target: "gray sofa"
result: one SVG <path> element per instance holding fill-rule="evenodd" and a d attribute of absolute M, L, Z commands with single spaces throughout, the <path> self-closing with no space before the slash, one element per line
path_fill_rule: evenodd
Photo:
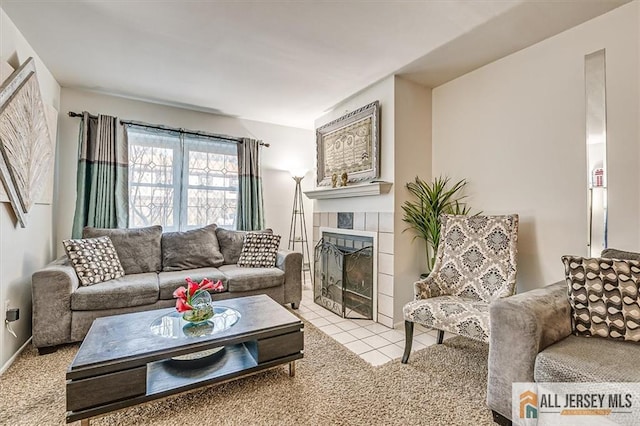
<path fill-rule="evenodd" d="M 227 230 L 211 225 L 200 229 L 179 233 L 163 233 L 160 226 L 137 229 L 107 229 L 85 228 L 83 237 L 88 238 L 106 235 L 111 238 L 125 273 L 124 277 L 87 286 L 80 285 L 77 275 L 66 256 L 62 257 L 32 275 L 33 319 L 33 344 L 43 353 L 60 344 L 81 341 L 88 331 L 94 319 L 105 316 L 157 309 L 175 306 L 174 290 L 185 283 L 186 276 L 198 281 L 206 278 L 223 281 L 224 291 L 212 294 L 212 300 L 218 300 L 260 294 L 265 294 L 282 304 L 290 304 L 294 309 L 298 307 L 302 297 L 301 269 L 303 256 L 297 252 L 283 250 L 278 252 L 275 268 L 250 268 L 237 266 L 244 239 L 245 232 Z"/>
<path fill-rule="evenodd" d="M 490 324 L 491 330 L 489 352 L 487 402 L 494 415 L 494 420 L 501 424 L 510 424 L 512 408 L 512 382 L 640 382 L 640 366 L 632 360 L 640 359 L 640 344 L 631 342 L 595 337 L 585 337 L 572 335 L 571 310 L 567 294 L 567 283 L 563 281 L 551 285 L 495 301 L 490 307 Z"/>

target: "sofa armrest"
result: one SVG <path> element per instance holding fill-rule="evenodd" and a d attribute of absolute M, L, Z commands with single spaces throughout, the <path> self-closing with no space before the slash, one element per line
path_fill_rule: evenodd
<path fill-rule="evenodd" d="M 291 303 L 297 306 L 299 306 L 302 296 L 302 253 L 288 250 L 281 250 L 277 252 L 276 267 L 277 267 L 285 272 L 284 293 L 284 303 Z"/>
<path fill-rule="evenodd" d="M 534 367 L 536 356 L 540 351 L 571 334 L 571 311 L 567 296 L 567 284 L 562 281 L 543 288 L 537 289 L 509 297 L 497 300 L 490 304 L 490 343 L 489 348 L 487 402 L 489 407 L 507 418 L 511 418 L 511 402 L 512 382 L 534 382 Z"/>
<path fill-rule="evenodd" d="M 80 286 L 75 270 L 68 263 L 66 256 L 58 259 L 32 275 L 32 298 L 33 308 L 32 312 L 33 326 L 33 345 L 39 348 L 71 342 L 71 294 Z"/>

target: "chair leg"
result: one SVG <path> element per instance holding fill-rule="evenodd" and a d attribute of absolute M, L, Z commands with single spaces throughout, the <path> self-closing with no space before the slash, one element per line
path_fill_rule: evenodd
<path fill-rule="evenodd" d="M 405 321 L 405 347 L 403 356 L 401 361 L 404 365 L 407 363 L 411 352 L 414 326 L 414 323 L 410 321 Z"/>
<path fill-rule="evenodd" d="M 444 331 L 442 330 L 438 330 L 437 340 L 437 344 L 442 344 L 444 337 Z"/>

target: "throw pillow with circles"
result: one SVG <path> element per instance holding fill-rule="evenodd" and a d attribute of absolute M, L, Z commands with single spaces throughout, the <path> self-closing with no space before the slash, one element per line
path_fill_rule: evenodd
<path fill-rule="evenodd" d="M 279 235 L 255 232 L 251 232 L 246 234 L 241 254 L 238 262 L 238 266 L 243 267 L 251 267 L 255 268 L 272 267 L 276 265 L 277 252 L 279 247 L 281 236 Z"/>
<path fill-rule="evenodd" d="M 116 251 L 109 237 L 105 236 L 96 238 L 63 240 L 63 244 L 69 259 L 80 281 L 80 285 L 87 286 L 122 277 L 125 275 Z"/>

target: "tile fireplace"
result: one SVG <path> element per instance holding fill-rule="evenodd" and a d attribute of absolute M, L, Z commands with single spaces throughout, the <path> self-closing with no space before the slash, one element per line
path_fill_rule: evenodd
<path fill-rule="evenodd" d="M 394 217 L 392 212 L 314 212 L 313 217 L 313 234 L 314 248 L 320 242 L 325 232 L 362 237 L 372 237 L 373 251 L 373 306 L 372 310 L 373 320 L 388 327 L 393 327 L 394 309 Z"/>
<path fill-rule="evenodd" d="M 375 319 L 377 312 L 377 289 L 375 275 L 376 239 L 373 233 L 323 229 L 319 240 L 315 247 L 314 256 L 315 271 L 314 276 L 314 302 L 345 318 L 360 319 Z"/>

